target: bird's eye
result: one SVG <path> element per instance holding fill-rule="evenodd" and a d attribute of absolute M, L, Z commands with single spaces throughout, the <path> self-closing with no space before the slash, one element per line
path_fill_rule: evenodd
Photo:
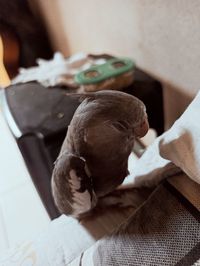
<path fill-rule="evenodd" d="M 123 129 L 123 131 L 128 129 L 128 126 L 126 122 L 124 121 L 120 121 L 122 120 L 113 122 L 113 126 L 114 124 L 115 128 L 117 128 L 117 129 L 122 131 Z"/>

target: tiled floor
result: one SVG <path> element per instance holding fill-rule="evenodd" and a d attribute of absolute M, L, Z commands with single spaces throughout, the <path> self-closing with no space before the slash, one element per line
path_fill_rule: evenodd
<path fill-rule="evenodd" d="M 22 157 L 14 140 L 0 111 L 0 252 L 9 247 L 33 237 L 43 230 L 50 221 L 48 215 L 43 206 L 27 171 Z"/>

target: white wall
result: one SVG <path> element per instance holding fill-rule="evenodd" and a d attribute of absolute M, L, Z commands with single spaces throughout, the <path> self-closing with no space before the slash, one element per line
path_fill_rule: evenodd
<path fill-rule="evenodd" d="M 176 88 L 177 91 L 182 91 L 191 98 L 195 95 L 199 88 L 200 80 L 200 0 L 83 0 L 35 0 L 39 5 L 45 18 L 55 49 L 61 50 L 66 55 L 79 51 L 94 52 L 109 52 L 118 55 L 130 56 L 134 58 L 139 66 L 143 69 L 157 77 L 165 83 Z"/>

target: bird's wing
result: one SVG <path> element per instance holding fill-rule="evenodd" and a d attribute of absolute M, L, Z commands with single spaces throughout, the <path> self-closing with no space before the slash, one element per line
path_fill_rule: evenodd
<path fill-rule="evenodd" d="M 76 170 L 72 169 L 69 173 L 69 185 L 72 195 L 72 203 L 73 215 L 76 216 L 79 214 L 89 211 L 91 208 L 92 210 L 92 199 L 93 195 L 90 194 L 89 189 L 87 189 L 87 185 L 84 184 L 85 188 L 85 189 L 82 188 L 82 184 L 80 183 L 84 183 L 84 181 L 81 177 L 77 175 Z M 90 190 L 91 192 L 91 187 Z"/>
<path fill-rule="evenodd" d="M 52 178 L 52 189 L 55 202 L 59 210 L 63 213 L 72 215 L 78 218 L 78 215 L 86 212 L 93 208 L 96 203 L 96 197 L 92 187 L 91 178 L 87 175 L 86 170 L 86 165 L 84 159 L 74 155 L 68 154 L 61 154 L 58 158 L 55 165 Z"/>

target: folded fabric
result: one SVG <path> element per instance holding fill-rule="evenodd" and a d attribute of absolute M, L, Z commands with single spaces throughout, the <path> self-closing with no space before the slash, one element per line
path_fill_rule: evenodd
<path fill-rule="evenodd" d="M 170 129 L 160 136 L 150 145 L 142 156 L 138 161 L 135 167 L 131 173 L 129 179 L 131 178 L 133 186 L 139 187 L 140 186 L 148 186 L 155 185 L 165 178 L 173 175 L 182 171 L 186 173 L 192 180 L 200 184 L 200 125 L 199 121 L 200 113 L 200 91 L 183 114 L 181 116 L 173 125 Z"/>

